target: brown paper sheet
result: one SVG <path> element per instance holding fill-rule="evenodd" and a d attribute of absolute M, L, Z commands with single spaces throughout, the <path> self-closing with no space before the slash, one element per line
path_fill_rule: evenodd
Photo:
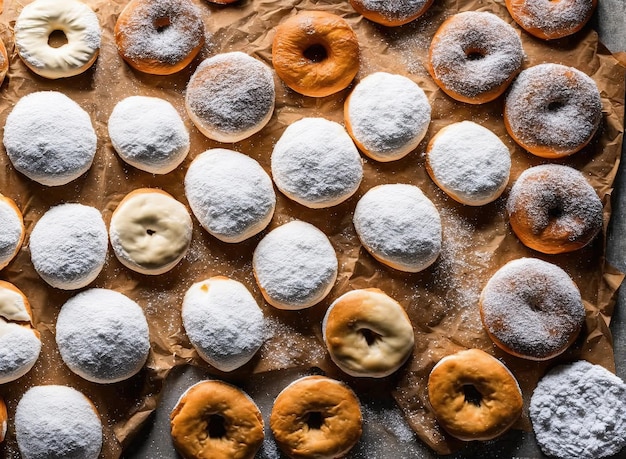
<path fill-rule="evenodd" d="M 235 383 L 254 373 L 318 367 L 331 376 L 346 380 L 359 392 L 391 391 L 418 436 L 438 453 L 451 452 L 460 445 L 441 431 L 428 407 L 425 388 L 429 370 L 442 357 L 462 348 L 479 347 L 500 358 L 518 377 L 527 404 L 534 386 L 547 368 L 560 361 L 582 358 L 615 370 L 609 327 L 616 292 L 623 276 L 604 262 L 605 231 L 589 246 L 570 255 L 544 256 L 523 247 L 511 232 L 503 210 L 508 190 L 495 202 L 477 209 L 456 204 L 437 188 L 425 173 L 423 152 L 427 142 L 443 125 L 469 119 L 490 128 L 511 148 L 513 163 L 510 185 L 525 168 L 548 161 L 528 155 L 507 136 L 502 120 L 502 98 L 481 106 L 462 105 L 442 94 L 424 68 L 430 40 L 443 19 L 461 10 L 491 11 L 512 24 L 502 0 L 436 1 L 424 17 L 400 28 L 387 28 L 371 23 L 354 12 L 348 2 L 244 0 L 226 7 L 197 0 L 205 19 L 209 43 L 190 67 L 175 75 L 160 78 L 135 72 L 120 59 L 111 33 L 125 1 L 85 0 L 98 14 L 103 30 L 102 50 L 96 64 L 83 75 L 63 80 L 45 80 L 27 70 L 16 54 L 11 30 L 24 2 L 6 1 L 0 19 L 0 35 L 10 52 L 10 71 L 1 89 L 0 126 L 19 98 L 36 90 L 60 90 L 81 105 L 91 116 L 99 140 L 95 161 L 89 172 L 66 186 L 50 188 L 34 183 L 14 170 L 4 152 L 0 152 L 0 192 L 14 199 L 23 212 L 28 233 L 47 209 L 62 202 L 78 202 L 101 209 L 108 226 L 112 211 L 127 192 L 140 187 L 159 187 L 186 204 L 182 178 L 194 156 L 212 147 L 227 147 L 243 152 L 258 160 L 268 172 L 272 147 L 288 124 L 303 117 L 318 116 L 342 122 L 344 101 L 352 86 L 336 95 L 316 100 L 289 91 L 276 76 L 276 108 L 272 120 L 261 132 L 237 144 L 223 145 L 204 138 L 193 126 L 184 112 L 183 94 L 190 75 L 201 60 L 216 53 L 236 50 L 246 52 L 271 65 L 272 26 L 299 10 L 325 10 L 344 16 L 356 30 L 361 46 L 361 65 L 356 81 L 377 70 L 408 75 L 424 89 L 433 107 L 432 122 L 423 143 L 403 160 L 384 164 L 364 158 L 365 177 L 355 197 L 331 209 L 311 210 L 294 203 L 278 193 L 278 205 L 270 227 L 260 235 L 238 244 L 226 244 L 212 238 L 194 221 L 193 242 L 185 259 L 169 273 L 153 277 L 137 274 L 120 265 L 110 249 L 104 271 L 91 286 L 118 290 L 141 304 L 150 324 L 152 351 L 145 369 L 130 380 L 108 386 L 90 383 L 72 374 L 63 364 L 54 341 L 55 318 L 64 302 L 76 293 L 52 289 L 37 276 L 30 261 L 28 238 L 16 259 L 0 273 L 2 279 L 15 283 L 29 297 L 43 342 L 43 352 L 33 370 L 20 380 L 0 386 L 0 394 L 6 399 L 11 417 L 22 394 L 32 385 L 64 383 L 82 391 L 95 403 L 105 425 L 105 443 L 101 458 L 117 458 L 157 405 L 163 381 L 172 367 L 189 364 L 206 368 L 216 376 Z M 572 276 L 581 289 L 587 311 L 586 327 L 577 342 L 563 356 L 542 364 L 505 355 L 494 347 L 481 328 L 477 305 L 480 288 L 503 263 L 522 256 L 535 256 L 560 265 Z M 348 378 L 331 364 L 321 340 L 321 319 L 331 301 L 352 288 L 379 287 L 406 307 L 416 331 L 415 354 L 401 371 L 382 380 Z M 443 252 L 435 264 L 420 274 L 406 274 L 387 268 L 371 258 L 360 246 L 351 221 L 355 203 L 370 187 L 384 183 L 411 183 L 419 186 L 440 210 L 444 231 Z M 219 373 L 200 360 L 185 336 L 180 317 L 181 298 L 192 283 L 219 274 L 239 280 L 249 288 L 267 315 L 269 338 L 252 362 L 230 374 Z M 269 230 L 295 218 L 314 224 L 328 235 L 338 254 L 340 270 L 336 285 L 324 302 L 304 311 L 279 311 L 264 303 L 251 271 L 251 257 L 258 241 Z M 574 37 L 547 43 L 520 32 L 527 57 L 525 67 L 551 61 L 577 67 L 592 77 L 601 89 L 604 115 L 602 126 L 588 148 L 560 162 L 581 169 L 605 203 L 605 223 L 610 218 L 610 195 L 619 163 L 623 131 L 624 70 L 599 42 L 596 33 L 587 28 Z M 169 175 L 155 176 L 125 165 L 114 152 L 107 135 L 107 120 L 116 102 L 129 95 L 159 96 L 177 107 L 191 133 L 191 152 L 183 164 Z M 0 448 L 8 458 L 18 456 L 12 420 L 7 440 Z M 531 429 L 526 408 L 516 428 Z"/>

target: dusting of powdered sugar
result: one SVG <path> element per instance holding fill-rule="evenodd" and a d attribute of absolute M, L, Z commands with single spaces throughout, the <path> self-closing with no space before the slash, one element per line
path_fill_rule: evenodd
<path fill-rule="evenodd" d="M 356 4 L 360 4 L 363 9 L 376 12 L 388 20 L 405 22 L 422 14 L 425 9 L 431 4 L 432 0 L 354 0 Z"/>
<path fill-rule="evenodd" d="M 13 323 L 8 323 L 0 318 L 0 384 L 4 384 L 8 382 L 16 380 L 28 372 L 34 365 L 38 358 L 41 348 L 41 342 L 36 332 L 29 327 Z"/>
<path fill-rule="evenodd" d="M 21 243 L 24 230 L 22 216 L 16 212 L 15 208 L 8 204 L 6 200 L 2 199 L 0 194 L 0 266 L 4 266 L 13 258 Z"/>
<path fill-rule="evenodd" d="M 562 459 L 601 458 L 616 455 L 626 444 L 626 384 L 618 377 L 601 366 L 581 360 L 571 363 L 558 366 L 550 371 L 540 380 L 531 397 L 529 413 L 536 439 L 545 454 Z"/>
<path fill-rule="evenodd" d="M 520 26 L 525 29 L 538 29 L 544 33 L 547 37 L 561 37 L 573 33 L 581 27 L 592 15 L 594 8 L 594 2 L 591 0 L 569 0 L 565 1 L 543 0 L 519 0 L 507 2 L 507 6 L 511 12 L 511 15 Z"/>

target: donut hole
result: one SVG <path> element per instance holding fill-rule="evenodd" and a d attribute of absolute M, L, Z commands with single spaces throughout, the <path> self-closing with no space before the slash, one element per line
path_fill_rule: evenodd
<path fill-rule="evenodd" d="M 304 49 L 303 56 L 310 61 L 314 63 L 318 63 L 323 61 L 328 58 L 328 52 L 324 46 L 320 44 L 314 44 Z"/>
<path fill-rule="evenodd" d="M 483 59 L 486 55 L 486 54 L 485 50 L 477 48 L 470 48 L 466 50 L 465 49 L 466 58 L 471 61 L 474 61 Z"/>
<path fill-rule="evenodd" d="M 53 48 L 60 48 L 68 43 L 68 39 L 64 31 L 60 30 L 53 30 L 48 37 L 48 45 Z"/>
<path fill-rule="evenodd" d="M 154 21 L 154 26 L 157 32 L 161 33 L 170 27 L 171 23 L 171 21 L 169 17 L 160 17 Z"/>
<path fill-rule="evenodd" d="M 359 330 L 359 331 L 366 341 L 367 345 L 370 346 L 374 344 L 376 342 L 381 338 L 381 335 L 370 329 L 364 328 Z"/>
<path fill-rule="evenodd" d="M 216 413 L 208 415 L 206 430 L 209 438 L 213 438 L 216 439 L 225 437 L 227 432 L 226 425 L 226 421 L 224 417 Z"/>
<path fill-rule="evenodd" d="M 146 234 L 148 234 L 150 236 L 154 235 L 155 233 L 156 235 L 156 231 L 149 228 L 147 229 L 146 230 Z"/>
<path fill-rule="evenodd" d="M 317 411 L 313 411 L 307 413 L 305 417 L 305 422 L 310 430 L 317 430 L 321 429 L 321 428 L 324 423 L 324 417 L 321 412 Z"/>
<path fill-rule="evenodd" d="M 557 112 L 561 110 L 565 105 L 564 101 L 556 100 L 555 101 L 551 101 L 547 106 L 547 110 L 550 112 Z"/>
<path fill-rule="evenodd" d="M 481 406 L 482 399 L 482 395 L 476 388 L 473 384 L 463 384 L 462 388 L 465 398 L 465 402 L 477 406 Z"/>
<path fill-rule="evenodd" d="M 562 206 L 556 204 L 552 204 L 547 210 L 547 212 L 549 219 L 553 220 L 554 219 L 558 219 L 563 216 L 564 212 Z"/>

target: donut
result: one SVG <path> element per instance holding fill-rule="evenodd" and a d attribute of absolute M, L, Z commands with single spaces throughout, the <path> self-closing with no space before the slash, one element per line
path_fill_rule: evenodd
<path fill-rule="evenodd" d="M 4 399 L 0 397 L 0 443 L 2 443 L 5 439 L 8 427 L 8 415 L 6 405 Z"/>
<path fill-rule="evenodd" d="M 334 14 L 321 11 L 301 11 L 276 26 L 272 47 L 272 60 L 275 71 L 284 83 L 294 91 L 305 96 L 324 97 L 334 94 L 346 88 L 353 80 L 359 70 L 359 44 L 356 34 L 346 20 Z"/>
<path fill-rule="evenodd" d="M 22 213 L 13 200 L 10 198 L 0 194 L 0 269 L 6 267 L 15 257 L 21 248 L 25 235 L 25 228 Z"/>
<path fill-rule="evenodd" d="M 201 133 L 210 139 L 225 143 L 233 143 L 246 139 L 264 128 L 272 117 L 275 101 L 275 88 L 272 72 L 266 64 L 242 52 L 229 52 L 216 55 L 201 62 L 187 84 L 185 99 L 186 110 L 192 122 Z"/>
<path fill-rule="evenodd" d="M 75 102 L 60 92 L 52 91 L 42 91 L 29 94 L 19 99 L 7 117 L 5 124 L 3 140 L 7 154 L 14 168 L 30 179 L 47 186 L 57 186 L 64 185 L 76 179 L 89 170 L 95 156 L 97 144 L 97 137 L 89 115 Z"/>
<path fill-rule="evenodd" d="M 37 75 L 50 79 L 66 78 L 81 74 L 91 67 L 99 55 L 101 40 L 101 30 L 97 15 L 89 6 L 78 0 L 66 0 L 62 2 L 55 0 L 36 0 L 24 7 L 15 22 L 14 31 L 15 44 L 18 55 L 26 66 Z"/>
<path fill-rule="evenodd" d="M 390 375 L 399 369 L 410 356 L 414 345 L 414 334 L 411 322 L 403 307 L 396 301 L 377 288 L 369 288 L 347 292 L 335 300 L 328 309 L 322 323 L 323 338 L 332 360 L 340 369 L 351 376 L 380 378 Z"/>
<path fill-rule="evenodd" d="M 520 38 L 514 28 L 494 14 L 488 12 L 466 11 L 452 16 L 444 21 L 434 35 L 429 49 L 428 69 L 436 84 L 449 96 L 456 100 L 470 104 L 480 104 L 492 101 L 501 95 L 520 71 L 525 57 Z"/>
<path fill-rule="evenodd" d="M 276 143 L 271 155 L 271 167 L 272 177 L 279 190 L 289 198 L 309 208 L 325 208 L 337 205 L 345 201 L 357 191 L 363 177 L 363 167 L 361 158 L 351 138 L 340 124 L 323 118 L 303 118 L 289 125 Z"/>
<path fill-rule="evenodd" d="M 361 197 L 355 208 L 353 222 L 358 238 L 365 249 L 378 261 L 395 269 L 406 272 L 419 272 L 433 264 L 441 252 L 442 236 L 442 225 L 438 210 L 417 186 L 405 184 L 386 184 L 373 187 Z"/>
<path fill-rule="evenodd" d="M 394 0 L 383 2 L 376 0 L 350 0 L 351 6 L 360 14 L 371 21 L 389 27 L 397 27 L 408 23 L 422 16 L 432 4 L 434 0 Z"/>
<path fill-rule="evenodd" d="M 561 0 L 557 1 L 545 0 L 506 0 L 506 6 L 509 13 L 516 23 L 532 36 L 547 40 L 556 39 L 571 35 L 581 30 L 590 19 L 597 5 L 597 0 Z"/>
<path fill-rule="evenodd" d="M 158 75 L 170 75 L 180 71 L 189 65 L 199 52 L 205 42 L 204 25 L 199 8 L 190 0 L 131 0 L 124 8 L 117 19 L 114 29 L 115 42 L 120 56 L 132 67 L 141 72 Z"/>
<path fill-rule="evenodd" d="M 172 171 L 181 164 L 188 154 L 190 147 L 190 140 L 189 133 L 180 115 L 170 103 L 160 98 L 140 96 L 130 96 L 117 103 L 108 119 L 108 132 L 113 147 L 122 160 L 134 167 L 153 174 L 166 174 Z"/>
<path fill-rule="evenodd" d="M 241 242 L 259 233 L 267 227 L 273 216 L 276 204 L 276 198 L 271 179 L 259 163 L 247 155 L 230 150 L 217 148 L 205 151 L 194 158 L 187 171 L 184 180 L 185 194 L 192 212 L 204 229 L 210 234 L 223 242 L 234 243 Z"/>
<path fill-rule="evenodd" d="M 602 120 L 602 104 L 599 90 L 593 79 L 575 68 L 558 64 L 548 63 L 534 66 L 522 71 L 513 83 L 505 99 L 504 114 L 505 126 L 509 134 L 520 146 L 536 156 L 547 158 L 562 158 L 573 154 L 584 148 L 594 136 Z"/>
<path fill-rule="evenodd" d="M 8 72 L 9 66 L 9 59 L 6 47 L 3 41 L 0 38 L 0 85 L 2 84 Z"/>
<path fill-rule="evenodd" d="M 434 366 L 429 375 L 427 386 L 429 403 L 438 422 L 449 434 L 464 441 L 489 440 L 501 435 L 513 425 L 521 415 L 523 403 L 521 391 L 513 374 L 498 360 L 480 349 L 467 349 L 444 357 Z"/>
<path fill-rule="evenodd" d="M 317 304 L 328 295 L 336 280 L 338 269 L 337 255 L 327 236 L 321 230 L 310 224 L 297 219 L 272 230 L 260 241 L 253 253 L 253 272 L 258 285 L 266 301 L 271 305 L 279 309 L 296 310 L 307 308 Z"/>
<path fill-rule="evenodd" d="M 580 172 L 568 166 L 552 164 L 531 167 L 524 171 L 513 184 L 507 201 L 506 208 L 512 230 L 523 244 L 532 249 L 547 254 L 557 254 L 578 250 L 590 243 L 601 230 L 603 225 L 603 205 L 595 191 Z"/>
<path fill-rule="evenodd" d="M 126 267 L 141 274 L 152 275 L 162 274 L 174 268 L 186 254 L 191 242 L 192 232 L 192 220 L 185 206 L 167 193 L 159 189 L 141 188 L 132 191 L 125 196 L 112 214 L 109 231 L 109 238 L 116 258 Z"/>
<path fill-rule="evenodd" d="M 579 289 L 566 272 L 554 264 L 534 258 L 521 258 L 509 262 L 500 268 L 489 280 L 481 292 L 479 303 L 481 320 L 488 335 L 497 346 L 512 355 L 531 360 L 546 360 L 561 354 L 575 341 L 585 321 L 585 310 Z"/>
<path fill-rule="evenodd" d="M 91 382 L 102 384 L 114 383 L 128 379 L 140 371 L 146 362 L 150 348 L 148 325 L 142 309 L 138 304 L 121 293 L 108 289 L 97 288 L 86 290 L 76 295 L 63 304 L 59 313 L 56 325 L 56 342 L 63 361 L 72 372 Z"/>
<path fill-rule="evenodd" d="M 177 450 L 186 459 L 253 459 L 264 440 L 263 419 L 258 407 L 250 397 L 240 389 L 225 382 L 214 380 L 206 380 L 193 385 L 183 393 L 170 415 L 172 439 Z"/>
<path fill-rule="evenodd" d="M 416 148 L 425 136 L 431 120 L 431 107 L 425 92 L 414 82 L 405 76 L 383 72 L 377 72 L 367 76 L 356 85 L 346 100 L 344 106 L 344 120 L 347 131 L 359 149 L 370 158 L 382 162 L 394 161 L 402 158 Z"/>
<path fill-rule="evenodd" d="M 75 290 L 86 286 L 95 280 L 103 269 L 106 259 L 108 248 L 107 229 L 101 214 L 96 208 L 76 203 L 67 203 L 52 207 L 38 220 L 31 232 L 29 243 L 31 260 L 36 271 L 43 280 L 53 287 L 65 290 Z"/>
<path fill-rule="evenodd" d="M 15 413 L 14 424 L 18 447 L 23 459 L 65 459 L 69 458 L 98 459 L 102 447 L 103 436 L 101 420 L 95 408 L 89 399 L 79 391 L 70 387 L 59 385 L 42 385 L 30 388 L 19 401 Z"/>
<path fill-rule="evenodd" d="M 242 366 L 251 360 L 265 340 L 265 322 L 263 314 L 254 298 L 246 287 L 239 282 L 223 276 L 217 276 L 193 284 L 186 292 L 182 304 L 182 317 L 183 325 L 191 343 L 202 359 L 221 371 L 230 372 Z"/>
<path fill-rule="evenodd" d="M 511 166 L 511 157 L 508 147 L 490 130 L 470 121 L 463 121 L 445 126 L 431 139 L 426 150 L 426 170 L 437 186 L 453 199 L 463 204 L 473 206 L 481 206 L 496 200 L 504 191 L 508 183 Z"/>

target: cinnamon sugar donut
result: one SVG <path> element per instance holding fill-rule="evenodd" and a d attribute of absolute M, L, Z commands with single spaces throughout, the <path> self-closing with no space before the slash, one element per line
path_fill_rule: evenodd
<path fill-rule="evenodd" d="M 21 248 L 25 235 L 25 230 L 22 213 L 12 199 L 0 194 L 0 269 L 6 267 L 15 257 Z"/>
<path fill-rule="evenodd" d="M 371 0 L 350 0 L 350 3 L 355 10 L 366 18 L 372 21 L 385 26 L 392 27 L 400 26 L 408 23 L 422 16 L 432 4 L 434 0 L 389 0 L 385 1 Z"/>

